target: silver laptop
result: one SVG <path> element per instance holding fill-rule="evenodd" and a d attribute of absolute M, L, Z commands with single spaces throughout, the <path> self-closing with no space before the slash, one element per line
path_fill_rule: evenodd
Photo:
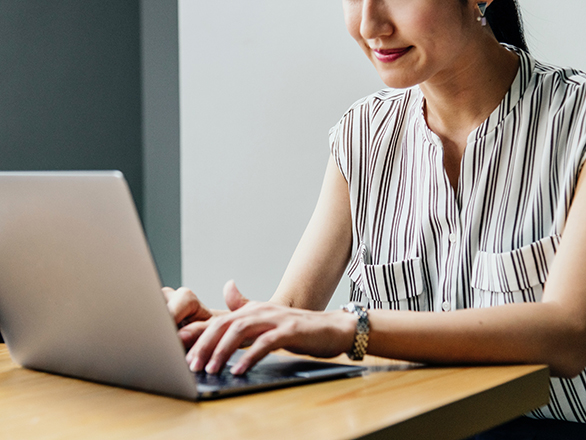
<path fill-rule="evenodd" d="M 13 359 L 24 367 L 119 386 L 187 399 L 211 398 L 301 383 L 360 374 L 363 368 L 330 363 L 298 360 L 291 357 L 270 355 L 245 376 L 235 378 L 225 369 L 221 375 L 194 374 L 188 368 L 183 347 L 177 336 L 177 329 L 167 310 L 161 291 L 161 284 L 127 185 L 121 172 L 0 172 L 0 329 Z"/>

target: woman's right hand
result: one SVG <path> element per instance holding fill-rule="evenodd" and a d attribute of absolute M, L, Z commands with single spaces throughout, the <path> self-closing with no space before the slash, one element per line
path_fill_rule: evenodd
<path fill-rule="evenodd" d="M 178 334 L 186 348 L 188 349 L 194 344 L 198 337 L 208 326 L 210 318 L 228 313 L 228 310 L 212 310 L 205 306 L 198 298 L 193 291 L 187 288 L 183 287 L 176 290 L 165 286 L 162 290 L 167 304 L 168 309 L 176 324 L 179 330 Z M 241 307 L 249 301 L 237 290 L 233 281 L 228 281 L 224 287 L 224 295 L 225 301 L 230 311 L 233 311 Z"/>
<path fill-rule="evenodd" d="M 179 329 L 180 328 L 192 322 L 208 320 L 213 315 L 212 311 L 205 306 L 197 297 L 194 292 L 187 288 L 183 287 L 176 290 L 169 287 L 162 288 L 168 309 Z"/>

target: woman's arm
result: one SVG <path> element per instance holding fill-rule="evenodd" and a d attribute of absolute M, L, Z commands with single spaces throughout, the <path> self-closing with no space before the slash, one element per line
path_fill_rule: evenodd
<path fill-rule="evenodd" d="M 574 377 L 586 367 L 586 221 L 586 170 L 581 175 L 561 243 L 551 269 L 541 302 L 504 305 L 485 309 L 470 309 L 444 313 L 399 312 L 374 310 L 370 312 L 371 329 L 368 353 L 376 355 L 407 360 L 440 363 L 544 363 L 550 366 L 553 376 Z M 186 356 L 194 370 L 205 368 L 210 372 L 217 372 L 233 352 L 245 340 L 255 341 L 232 369 L 232 373 L 242 373 L 272 350 L 283 347 L 294 352 L 326 357 L 345 352 L 351 348 L 356 321 L 355 316 L 342 312 L 318 312 L 293 309 L 273 304 L 248 303 L 237 311 L 213 320 Z M 307 287 L 302 296 L 309 304 L 308 293 L 312 289 Z"/>
<path fill-rule="evenodd" d="M 334 159 L 330 156 L 318 202 L 308 225 L 293 255 L 282 279 L 270 302 L 289 307 L 312 310 L 323 310 L 327 305 L 349 261 L 352 244 L 352 225 L 347 182 L 338 169 Z M 176 290 L 164 287 L 163 291 L 171 314 L 180 328 L 179 336 L 187 348 L 191 347 L 210 324 L 210 318 L 226 315 L 229 311 L 207 309 L 190 289 L 183 288 Z M 238 290 L 231 280 L 224 287 L 224 297 L 229 310 L 234 311 L 239 309 L 249 302 Z"/>
<path fill-rule="evenodd" d="M 276 291 L 270 301 L 274 303 L 299 308 L 314 310 L 321 310 L 325 309 L 341 278 L 350 258 L 352 243 L 352 224 L 348 188 L 348 184 L 338 169 L 334 159 L 330 156 L 321 191 L 316 207 L 309 223 L 295 251 Z"/>
<path fill-rule="evenodd" d="M 371 333 L 369 353 L 389 357 L 429 362 L 505 362 L 544 363 L 549 365 L 553 375 L 571 377 L 580 373 L 586 366 L 586 168 L 581 174 L 561 242 L 553 262 L 541 302 L 514 304 L 482 309 L 471 309 L 445 313 L 424 313 L 398 312 L 390 315 L 382 311 L 371 311 Z"/>

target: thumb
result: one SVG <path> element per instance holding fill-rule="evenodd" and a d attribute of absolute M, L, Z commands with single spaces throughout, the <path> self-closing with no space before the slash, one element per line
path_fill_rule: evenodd
<path fill-rule="evenodd" d="M 224 298 L 226 304 L 231 311 L 235 311 L 250 301 L 243 296 L 237 288 L 233 280 L 227 282 L 224 286 L 223 290 Z"/>

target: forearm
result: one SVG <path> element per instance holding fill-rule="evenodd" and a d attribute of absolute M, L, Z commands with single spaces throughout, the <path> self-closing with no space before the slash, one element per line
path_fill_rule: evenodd
<path fill-rule="evenodd" d="M 572 318 L 572 313 L 555 303 L 521 303 L 483 309 L 469 309 L 446 313 L 396 312 L 372 310 L 370 314 L 371 326 L 369 353 L 380 356 L 430 363 L 544 363 L 550 366 L 552 375 L 571 377 L 577 375 L 586 365 L 586 330 Z"/>
<path fill-rule="evenodd" d="M 340 173 L 334 160 L 330 158 L 318 202 L 311 219 L 293 255 L 282 279 L 270 302 L 291 307 L 315 310 L 323 310 L 327 305 L 341 278 L 350 258 L 352 243 L 352 224 L 347 183 Z"/>
<path fill-rule="evenodd" d="M 349 258 L 350 250 L 335 257 L 328 256 L 326 252 L 314 253 L 310 259 L 304 256 L 311 253 L 311 248 L 305 245 L 304 240 L 302 239 L 275 293 L 270 301 L 276 304 L 312 310 L 324 310 L 327 305 L 341 278 Z"/>

